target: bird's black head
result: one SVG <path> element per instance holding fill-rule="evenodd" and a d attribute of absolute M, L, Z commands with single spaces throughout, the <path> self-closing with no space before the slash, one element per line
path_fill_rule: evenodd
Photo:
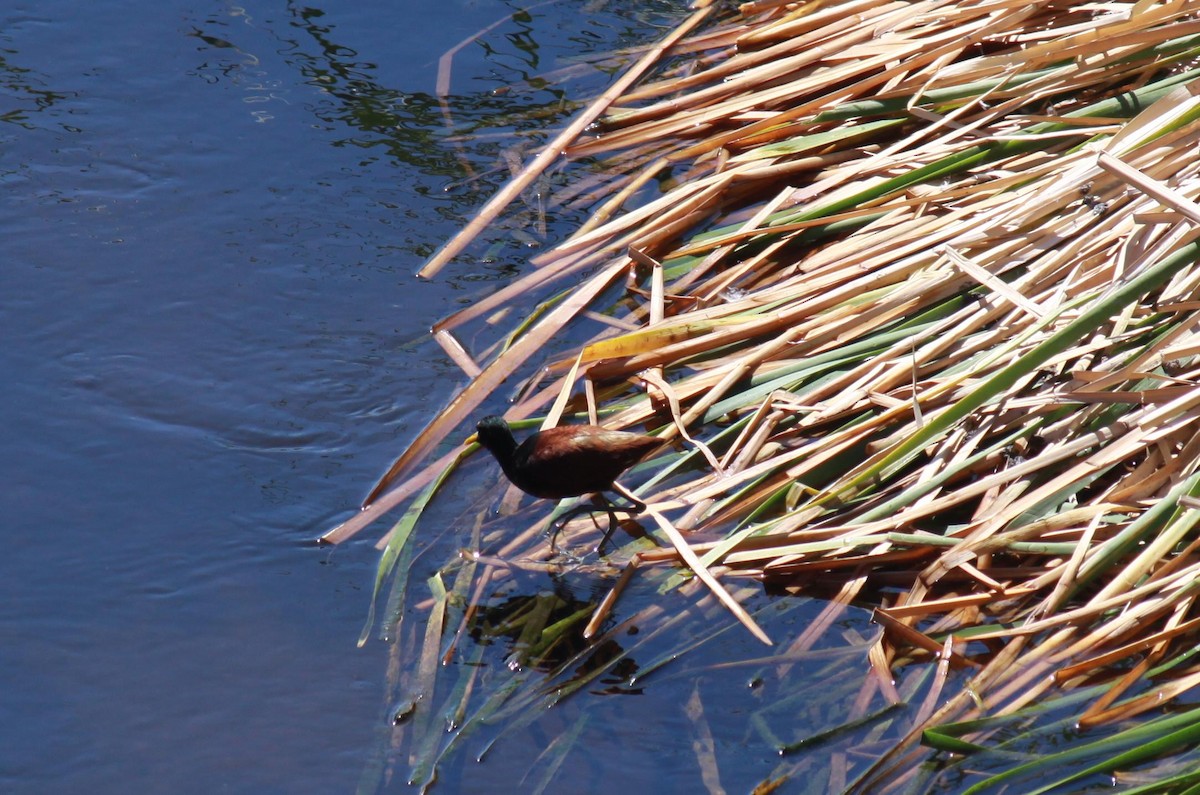
<path fill-rule="evenodd" d="M 501 416 L 488 416 L 479 421 L 477 425 L 477 436 L 480 444 L 495 454 L 499 453 L 510 452 L 516 447 L 516 442 L 506 421 Z"/>

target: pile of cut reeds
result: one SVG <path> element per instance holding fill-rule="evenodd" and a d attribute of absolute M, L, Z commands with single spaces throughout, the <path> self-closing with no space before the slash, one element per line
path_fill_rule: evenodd
<path fill-rule="evenodd" d="M 572 237 L 533 259 L 529 274 L 439 324 L 434 333 L 471 381 L 415 441 L 372 495 L 371 507 L 326 537 L 340 541 L 403 501 L 416 498 L 389 538 L 379 583 L 397 564 L 428 501 L 473 448 L 457 448 L 430 462 L 439 441 L 463 431 L 506 379 L 526 378 L 506 417 L 555 424 L 566 413 L 616 428 L 645 430 L 677 443 L 633 475 L 664 548 L 626 547 L 629 566 L 682 565 L 764 640 L 767 635 L 738 604 L 753 578 L 796 593 L 819 584 L 834 595 L 819 622 L 779 650 L 791 655 L 812 647 L 851 601 L 873 599 L 882 627 L 860 701 L 899 701 L 891 671 L 914 660 L 940 661 L 938 682 L 892 752 L 848 775 L 860 791 L 912 784 L 924 742 L 949 753 L 978 752 L 1005 719 L 1040 701 L 1074 691 L 1089 695 L 1073 719 L 1080 727 L 1115 726 L 1200 685 L 1200 663 L 1192 659 L 1200 624 L 1200 292 L 1200 2 L 764 2 L 723 20 L 702 7 L 639 63 L 422 271 L 432 276 L 556 157 L 588 158 L 594 167 L 559 203 L 594 202 L 593 218 Z M 1053 755 L 981 780 L 980 788 L 1050 770 L 1062 781 L 1127 767 L 1196 745 L 1200 713 L 1193 710 L 1110 736 L 1094 766 L 1065 771 Z M 498 546 L 481 527 L 475 537 L 492 557 L 474 559 L 453 587 L 470 603 L 513 560 L 548 560 L 543 517 L 526 532 Z M 468 324 L 491 324 L 509 306 L 523 317 L 484 358 L 470 354 L 453 335 Z M 968 687 L 940 692 L 950 667 L 971 671 Z M 441 618 L 428 623 L 427 645 L 461 630 Z M 564 537 L 581 546 L 600 531 L 582 519 Z M 523 304 L 532 294 L 545 299 L 532 313 Z M 1186 770 L 1167 784 L 1195 783 Z"/>

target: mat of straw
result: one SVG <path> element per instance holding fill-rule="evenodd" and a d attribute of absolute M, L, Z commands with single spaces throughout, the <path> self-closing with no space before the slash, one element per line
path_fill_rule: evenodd
<path fill-rule="evenodd" d="M 443 438 L 463 438 L 480 408 L 510 378 L 528 379 L 506 417 L 556 423 L 565 411 L 611 427 L 656 432 L 667 442 L 636 490 L 666 548 L 636 557 L 641 566 L 684 566 L 734 611 L 755 578 L 798 593 L 818 582 L 835 594 L 817 628 L 828 627 L 851 600 L 876 599 L 881 635 L 863 688 L 895 700 L 890 667 L 921 657 L 971 671 L 969 688 L 930 696 L 906 739 L 856 780 L 865 790 L 908 768 L 921 730 L 953 720 L 1010 714 L 1046 696 L 1102 683 L 1078 720 L 1083 727 L 1108 724 L 1163 705 L 1200 684 L 1200 665 L 1188 659 L 1200 625 L 1200 501 L 1200 293 L 1200 173 L 1200 2 L 763 2 L 745 3 L 734 16 L 702 6 L 637 62 L 421 270 L 433 277 L 552 163 L 564 157 L 594 165 L 554 199 L 561 205 L 591 204 L 592 218 L 570 238 L 533 258 L 527 275 L 438 324 L 434 335 L 471 381 L 423 431 L 372 494 L 370 508 L 326 537 L 339 542 L 405 500 L 417 497 L 391 536 L 384 563 L 393 564 L 425 505 L 470 449 L 433 456 Z M 506 306 L 529 320 L 506 330 L 503 344 L 473 356 L 454 334 L 470 324 L 491 323 Z M 546 559 L 545 540 L 533 529 L 494 551 L 496 558 Z M 775 640 L 782 654 L 812 647 L 819 630 Z M 1163 684 L 1145 690 L 1147 671 L 1171 670 Z M 766 641 L 753 617 L 741 610 L 739 620 Z M 589 341 L 564 350 L 564 333 Z M 531 314 L 527 295 L 547 296 Z M 582 545 L 590 524 L 572 525 Z"/>

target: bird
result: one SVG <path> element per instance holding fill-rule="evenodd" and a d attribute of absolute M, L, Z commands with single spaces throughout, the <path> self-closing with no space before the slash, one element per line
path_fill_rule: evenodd
<path fill-rule="evenodd" d="M 607 504 L 603 509 L 610 515 L 610 525 L 597 548 L 600 554 L 616 526 L 614 510 L 635 514 L 645 510 L 646 505 L 614 482 L 624 471 L 665 442 L 653 436 L 608 429 L 593 425 L 568 425 L 537 431 L 518 444 L 507 422 L 499 416 L 488 416 L 478 422 L 476 438 L 480 445 L 492 454 L 511 483 L 530 496 L 555 500 L 598 493 Z M 628 508 L 614 504 L 603 492 L 614 491 L 634 504 Z M 564 517 L 551 537 L 551 547 L 560 528 Z M 584 507 L 568 513 L 587 512 L 592 509 Z"/>

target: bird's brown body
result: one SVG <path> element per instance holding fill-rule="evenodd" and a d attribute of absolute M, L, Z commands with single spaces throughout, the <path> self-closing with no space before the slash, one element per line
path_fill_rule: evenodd
<path fill-rule="evenodd" d="M 524 492 L 540 498 L 559 499 L 612 490 L 614 480 L 629 467 L 661 444 L 662 440 L 647 435 L 611 430 L 591 425 L 562 426 L 534 433 L 518 445 L 505 421 L 499 417 L 486 417 L 478 423 L 477 430 L 479 443 L 493 454 L 510 481 Z"/>

